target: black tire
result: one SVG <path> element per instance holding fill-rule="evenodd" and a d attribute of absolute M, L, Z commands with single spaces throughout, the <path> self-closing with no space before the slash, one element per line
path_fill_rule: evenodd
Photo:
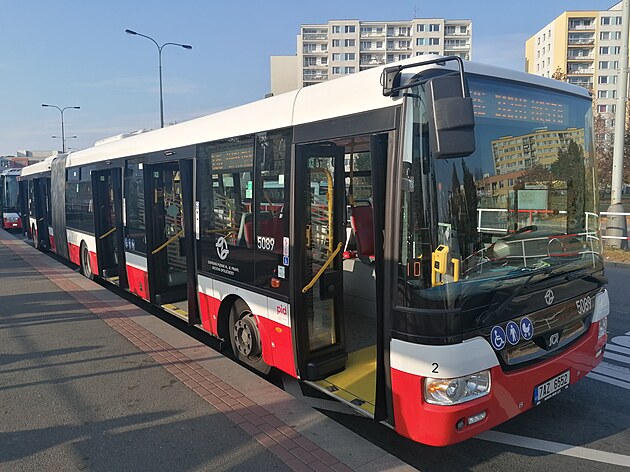
<path fill-rule="evenodd" d="M 82 241 L 80 248 L 80 261 L 81 271 L 84 276 L 91 280 L 94 280 L 94 275 L 91 269 L 91 261 L 89 253 L 86 244 Z"/>
<path fill-rule="evenodd" d="M 260 334 L 255 318 L 247 304 L 242 300 L 237 300 L 231 309 L 229 323 L 229 334 L 232 350 L 236 359 L 243 364 L 265 375 L 269 373 L 271 366 L 265 363 L 262 357 L 262 348 Z"/>

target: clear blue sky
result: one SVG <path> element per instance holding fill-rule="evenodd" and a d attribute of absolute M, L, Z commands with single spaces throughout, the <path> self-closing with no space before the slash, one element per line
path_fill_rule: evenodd
<path fill-rule="evenodd" d="M 291 55 L 296 53 L 296 38 L 300 24 L 325 22 L 334 18 L 369 20 L 401 20 L 415 17 L 424 18 L 471 19 L 473 23 L 473 60 L 523 70 L 525 40 L 566 10 L 606 9 L 615 4 L 615 0 L 492 0 L 462 1 L 378 0 L 261 1 L 143 0 L 0 0 L 0 155 L 14 155 L 17 150 L 61 149 L 61 141 L 50 136 L 60 135 L 60 114 L 56 109 L 40 107 L 42 103 L 82 108 L 64 112 L 66 136 L 78 136 L 66 141 L 69 148 L 91 147 L 96 140 L 129 131 L 159 127 L 158 49 L 149 40 L 123 33 L 128 28 L 153 37 L 160 43 L 171 42 L 192 44 L 191 51 L 167 45 L 163 52 L 164 108 L 165 122 L 179 122 L 262 98 L 270 89 L 269 63 L 271 55 Z"/>

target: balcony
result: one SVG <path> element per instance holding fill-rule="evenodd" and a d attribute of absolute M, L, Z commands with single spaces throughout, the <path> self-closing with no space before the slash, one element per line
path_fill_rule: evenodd
<path fill-rule="evenodd" d="M 573 23 L 569 22 L 569 26 L 568 27 L 569 31 L 594 31 L 596 28 L 595 21 L 591 21 L 591 24 Z"/>
<path fill-rule="evenodd" d="M 321 73 L 323 74 L 304 74 L 303 76 L 303 80 L 306 81 L 328 80 L 328 74 L 326 73 L 327 74 Z"/>
<path fill-rule="evenodd" d="M 359 63 L 362 66 L 374 66 L 386 64 L 385 58 L 380 58 L 382 59 L 368 59 L 370 60 L 365 59 L 361 59 Z"/>
<path fill-rule="evenodd" d="M 594 45 L 595 41 L 594 38 L 587 38 L 573 39 L 569 38 L 568 41 L 568 46 L 579 46 L 590 45 Z"/>
<path fill-rule="evenodd" d="M 362 38 L 381 37 L 379 38 L 385 37 L 386 34 L 385 31 L 375 32 L 377 31 L 367 32 L 362 32 L 364 31 L 360 32 L 360 37 Z"/>
<path fill-rule="evenodd" d="M 306 33 L 304 34 L 303 35 L 303 40 L 313 41 L 314 39 L 315 41 L 322 40 L 326 40 L 328 39 L 328 35 L 324 33 Z"/>
<path fill-rule="evenodd" d="M 569 75 L 591 75 L 595 72 L 593 68 L 581 68 L 579 69 L 575 69 L 573 70 L 569 69 L 567 73 Z"/>
<path fill-rule="evenodd" d="M 570 61 L 582 61 L 587 60 L 591 61 L 594 60 L 594 54 L 590 54 L 586 55 L 576 55 L 572 56 L 572 55 L 567 56 L 567 60 Z"/>

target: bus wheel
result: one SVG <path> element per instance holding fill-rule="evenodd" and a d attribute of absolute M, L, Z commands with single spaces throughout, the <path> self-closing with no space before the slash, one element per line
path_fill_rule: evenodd
<path fill-rule="evenodd" d="M 250 309 L 245 302 L 241 300 L 237 300 L 232 307 L 230 314 L 230 339 L 232 350 L 237 360 L 263 374 L 269 373 L 271 367 L 265 363 L 262 357 L 262 350 L 260 338 L 260 333 L 255 318 Z"/>
<path fill-rule="evenodd" d="M 94 280 L 94 275 L 92 272 L 89 252 L 85 243 L 86 242 L 82 242 L 80 248 L 80 260 L 81 270 L 84 276 L 91 280 Z"/>

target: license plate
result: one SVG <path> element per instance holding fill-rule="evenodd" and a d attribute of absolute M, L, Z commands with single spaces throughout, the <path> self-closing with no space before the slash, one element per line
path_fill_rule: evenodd
<path fill-rule="evenodd" d="M 542 402 L 556 395 L 569 386 L 570 382 L 570 371 L 568 370 L 534 388 L 534 404 L 538 405 Z"/>

